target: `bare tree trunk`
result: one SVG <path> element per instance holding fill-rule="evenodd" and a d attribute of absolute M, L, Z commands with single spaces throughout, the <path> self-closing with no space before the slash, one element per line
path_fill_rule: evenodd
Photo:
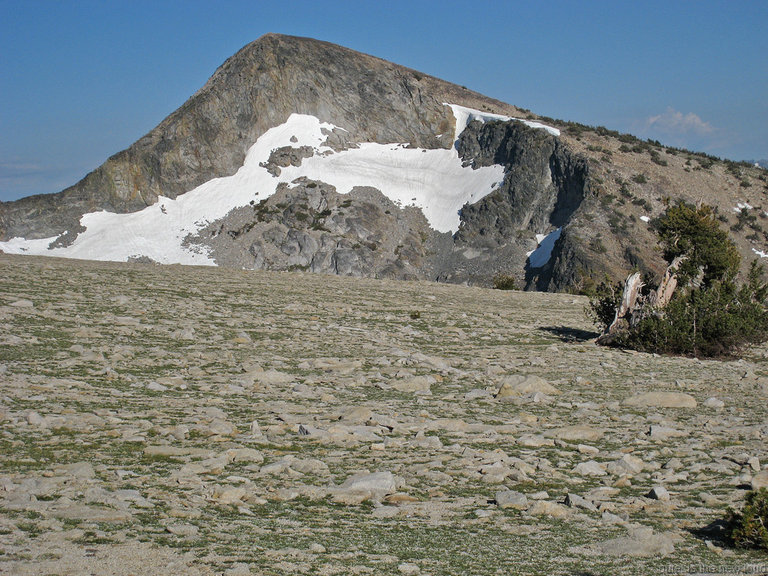
<path fill-rule="evenodd" d="M 636 326 L 642 319 L 650 314 L 661 314 L 671 300 L 678 283 L 676 273 L 685 257 L 676 257 L 668 267 L 657 289 L 652 291 L 645 297 L 640 293 L 644 285 L 639 271 L 628 276 L 625 282 L 621 300 L 616 310 L 613 322 L 597 340 L 598 344 L 610 344 L 622 330 Z"/>

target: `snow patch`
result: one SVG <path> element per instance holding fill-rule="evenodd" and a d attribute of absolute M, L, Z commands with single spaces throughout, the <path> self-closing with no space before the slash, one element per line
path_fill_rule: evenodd
<path fill-rule="evenodd" d="M 644 222 L 649 223 L 651 219 L 650 217 L 643 215 L 644 216 L 640 216 L 640 220 Z"/>
<path fill-rule="evenodd" d="M 161 263 L 175 263 L 195 265 L 215 265 L 206 247 L 184 244 L 186 238 L 234 209 L 272 196 L 280 183 L 290 184 L 300 177 L 322 181 L 335 187 L 339 193 L 349 193 L 355 185 L 375 187 L 398 205 L 414 205 L 421 209 L 432 227 L 441 232 L 455 232 L 459 225 L 459 210 L 467 203 L 474 203 L 491 193 L 504 178 L 504 167 L 496 165 L 475 169 L 463 166 L 455 148 L 430 150 L 409 148 L 403 143 L 382 144 L 362 143 L 356 148 L 336 152 L 323 144 L 335 126 L 308 115 L 292 114 L 286 122 L 265 132 L 249 150 L 242 167 L 232 176 L 213 179 L 174 199 L 162 197 L 153 205 L 135 213 L 119 214 L 103 211 L 85 214 L 79 223 L 86 228 L 70 246 L 48 249 L 55 237 L 38 240 L 13 239 L 0 243 L 0 249 L 6 252 L 58 256 L 71 258 L 122 261 L 140 255 Z M 273 150 L 285 146 L 312 146 L 316 155 L 302 160 L 302 165 L 283 168 L 277 178 L 259 164 L 266 162 Z M 466 126 L 470 115 L 479 112 L 457 107 L 457 126 Z"/>
<path fill-rule="evenodd" d="M 482 123 L 489 121 L 509 121 L 513 120 L 523 123 L 531 128 L 542 129 L 555 136 L 560 136 L 560 131 L 553 127 L 537 122 L 496 114 L 489 113 L 449 103 L 443 103 L 451 108 L 456 119 L 456 125 L 454 141 L 458 140 L 459 136 L 464 130 L 470 122 L 476 120 Z"/>
<path fill-rule="evenodd" d="M 544 266 L 549 262 L 555 243 L 561 237 L 562 228 L 558 228 L 547 235 L 536 234 L 538 246 L 534 251 L 528 253 L 528 261 L 531 268 L 538 268 Z"/>
<path fill-rule="evenodd" d="M 737 206 L 732 209 L 737 213 L 739 213 L 745 210 L 752 210 L 753 206 L 745 202 L 743 203 L 737 203 Z"/>
<path fill-rule="evenodd" d="M 758 251 L 757 249 L 753 248 L 752 249 L 752 250 L 756 255 L 762 259 L 763 258 L 768 258 L 768 253 L 763 251 Z"/>

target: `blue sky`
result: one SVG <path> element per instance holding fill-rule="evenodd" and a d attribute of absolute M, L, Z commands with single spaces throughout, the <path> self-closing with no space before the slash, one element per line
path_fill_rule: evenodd
<path fill-rule="evenodd" d="M 402 64 L 547 116 L 598 125 L 735 160 L 768 158 L 768 1 L 558 1 L 540 2 L 368 1 L 174 0 L 84 1 L 0 0 L 0 200 L 62 190 L 149 131 L 197 90 L 226 58 L 264 33 L 275 32 L 323 39 Z"/>

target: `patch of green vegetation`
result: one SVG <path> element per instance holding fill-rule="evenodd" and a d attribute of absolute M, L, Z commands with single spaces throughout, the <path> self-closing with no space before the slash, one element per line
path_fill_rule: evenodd
<path fill-rule="evenodd" d="M 728 536 L 737 548 L 753 548 L 768 552 L 768 489 L 762 488 L 756 491 L 752 491 L 747 494 L 745 504 L 740 513 L 730 509 L 728 513 Z"/>
<path fill-rule="evenodd" d="M 668 263 L 676 261 L 678 289 L 664 309 L 644 310 L 628 327 L 612 336 L 609 343 L 642 351 L 715 357 L 735 355 L 746 345 L 765 341 L 768 337 L 768 285 L 762 281 L 763 269 L 754 261 L 747 282 L 739 286 L 735 280 L 740 264 L 740 257 L 735 245 L 719 227 L 712 208 L 707 206 L 695 207 L 681 202 L 668 208 L 664 215 L 653 223 Z M 618 285 L 605 285 L 599 291 L 599 296 L 591 301 L 589 313 L 604 330 L 613 321 L 612 312 L 616 310 L 622 291 Z"/>
<path fill-rule="evenodd" d="M 500 273 L 493 277 L 493 288 L 500 290 L 516 290 L 516 280 L 514 276 L 507 274 Z"/>

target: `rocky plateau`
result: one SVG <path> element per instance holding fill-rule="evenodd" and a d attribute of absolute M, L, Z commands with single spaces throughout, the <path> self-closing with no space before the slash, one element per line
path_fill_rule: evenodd
<path fill-rule="evenodd" d="M 753 348 L 739 361 L 707 361 L 632 353 L 596 346 L 581 296 L 496 290 L 431 282 L 351 278 L 340 275 L 127 263 L 107 263 L 0 254 L 0 573 L 17 575 L 298 574 L 564 574 L 765 574 L 768 570 L 766 555 L 730 548 L 723 539 L 722 521 L 729 506 L 740 507 L 748 489 L 768 484 L 768 347 Z M 319 211 L 336 209 L 340 199 L 321 186 L 293 190 Z M 358 199 L 386 212 L 387 203 L 372 191 L 361 191 Z M 392 214 L 392 234 L 408 227 Z"/>

